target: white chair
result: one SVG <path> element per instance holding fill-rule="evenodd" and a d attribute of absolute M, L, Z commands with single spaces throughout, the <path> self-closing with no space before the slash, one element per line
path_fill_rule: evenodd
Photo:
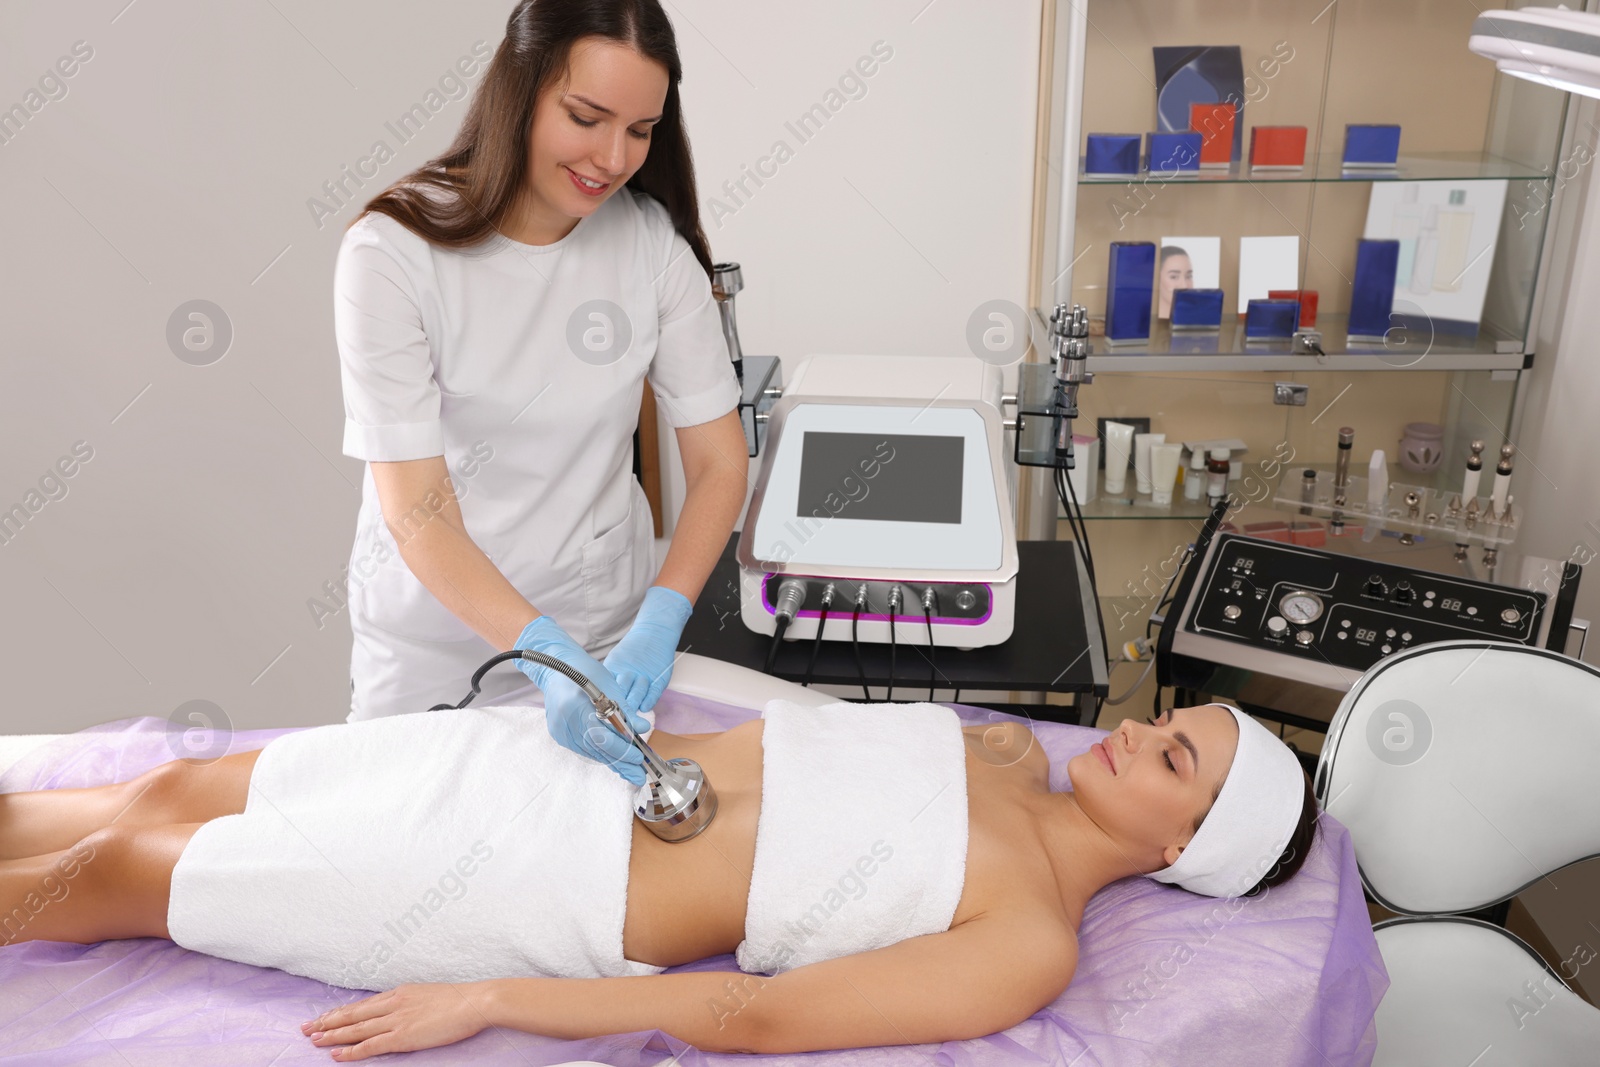
<path fill-rule="evenodd" d="M 1524 941 L 1499 926 L 1459 915 L 1496 905 L 1559 869 L 1600 853 L 1600 670 L 1552 651 L 1488 640 L 1431 643 L 1394 655 L 1367 671 L 1344 697 L 1330 725 L 1314 781 L 1319 804 L 1349 829 L 1364 886 L 1375 901 L 1402 916 L 1376 924 L 1376 937 L 1392 983 L 1377 1011 L 1376 1064 L 1526 1067 L 1600 1062 L 1600 1014 L 1565 984 L 1593 955 L 1564 960 L 1558 975 Z"/>

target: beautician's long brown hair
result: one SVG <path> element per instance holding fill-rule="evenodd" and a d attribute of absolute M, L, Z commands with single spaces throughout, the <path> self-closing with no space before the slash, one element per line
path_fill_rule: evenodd
<path fill-rule="evenodd" d="M 681 66 L 672 25 L 657 0 L 519 0 L 507 21 L 507 30 L 473 96 L 451 148 L 403 178 L 367 203 L 361 212 L 385 213 L 434 244 L 457 248 L 471 246 L 500 230 L 526 180 L 529 136 L 538 92 L 565 72 L 572 44 L 581 37 L 597 36 L 623 43 L 665 67 L 670 77 L 661 120 L 655 124 L 646 160 L 625 186 L 651 195 L 664 205 L 678 233 L 682 235 L 709 277 L 713 262 L 699 218 L 693 165 L 680 107 Z"/>

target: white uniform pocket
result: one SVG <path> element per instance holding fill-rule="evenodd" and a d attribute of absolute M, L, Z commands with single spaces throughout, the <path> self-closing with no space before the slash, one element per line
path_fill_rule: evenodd
<path fill-rule="evenodd" d="M 630 478 L 630 508 L 623 520 L 583 546 L 581 568 L 584 590 L 588 639 L 585 646 L 592 654 L 616 644 L 632 624 L 645 592 L 655 575 L 653 529 L 648 501 L 636 480 Z"/>

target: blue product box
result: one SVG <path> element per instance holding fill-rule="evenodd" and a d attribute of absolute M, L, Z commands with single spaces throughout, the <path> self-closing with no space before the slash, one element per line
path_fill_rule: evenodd
<path fill-rule="evenodd" d="M 1291 339 L 1298 327 L 1299 301 L 1278 299 L 1250 299 L 1247 304 L 1245 327 L 1245 341 L 1284 340 Z"/>
<path fill-rule="evenodd" d="M 1349 341 L 1384 341 L 1391 326 L 1395 281 L 1401 243 L 1394 239 L 1373 239 L 1361 238 L 1358 243 L 1347 330 Z"/>
<path fill-rule="evenodd" d="M 1152 174 L 1198 174 L 1200 167 L 1200 153 L 1203 135 L 1200 131 L 1191 130 L 1175 132 L 1151 132 L 1146 135 L 1146 169 Z"/>
<path fill-rule="evenodd" d="M 1136 175 L 1139 171 L 1141 137 L 1136 134 L 1088 134 L 1084 172 L 1086 176 L 1119 176 Z"/>
<path fill-rule="evenodd" d="M 1111 242 L 1108 275 L 1105 333 L 1108 343 L 1147 342 L 1149 338 L 1155 274 L 1156 244 L 1147 242 Z"/>
<path fill-rule="evenodd" d="M 1357 168 L 1395 167 L 1397 162 L 1401 127 L 1397 125 L 1346 124 L 1343 154 L 1343 166 Z"/>
<path fill-rule="evenodd" d="M 1173 331 L 1190 330 L 1215 330 L 1220 328 L 1224 304 L 1224 291 L 1220 289 L 1177 289 L 1172 292 L 1170 325 Z"/>

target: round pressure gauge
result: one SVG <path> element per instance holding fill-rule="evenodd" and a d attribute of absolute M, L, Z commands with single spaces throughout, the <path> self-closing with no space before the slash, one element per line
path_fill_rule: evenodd
<path fill-rule="evenodd" d="M 1323 603 L 1318 595 L 1303 591 L 1295 591 L 1285 595 L 1279 602 L 1279 609 L 1282 615 L 1291 622 L 1302 625 L 1308 624 L 1320 617 L 1323 611 Z"/>

